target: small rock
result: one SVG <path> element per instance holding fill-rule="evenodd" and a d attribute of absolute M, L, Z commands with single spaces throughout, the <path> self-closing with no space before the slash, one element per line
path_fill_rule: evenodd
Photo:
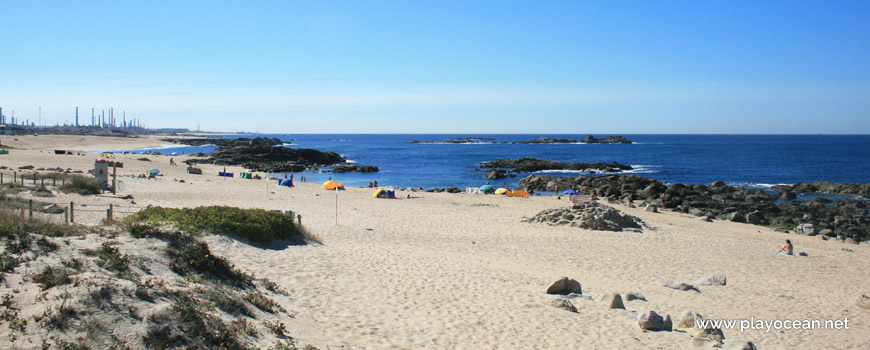
<path fill-rule="evenodd" d="M 646 310 L 637 314 L 637 321 L 639 326 L 642 330 L 661 331 L 671 331 L 673 325 L 670 316 L 666 315 L 663 317 L 659 315 L 654 311 L 650 310 Z"/>
<path fill-rule="evenodd" d="M 559 298 L 561 299 L 554 300 L 549 304 L 550 306 L 562 309 L 571 312 L 576 313 L 578 312 L 577 308 L 568 300 Z"/>
<path fill-rule="evenodd" d="M 649 212 L 656 213 L 658 212 L 657 207 L 657 206 L 651 204 L 647 204 L 644 209 L 645 212 Z"/>
<path fill-rule="evenodd" d="M 567 295 L 572 293 L 581 294 L 582 296 L 582 289 L 581 285 L 578 281 L 571 279 L 567 277 L 562 277 L 547 288 L 546 294 L 554 294 Z"/>
<path fill-rule="evenodd" d="M 855 298 L 855 304 L 859 307 L 870 310 L 870 296 L 865 295 L 861 295 Z"/>
<path fill-rule="evenodd" d="M 610 309 L 625 309 L 621 296 L 617 293 L 606 293 L 599 298 L 599 302 L 600 302 Z"/>
<path fill-rule="evenodd" d="M 724 350 L 757 350 L 757 349 L 752 342 L 737 339 L 729 338 L 730 339 L 725 339 L 722 348 Z"/>
<path fill-rule="evenodd" d="M 628 292 L 624 294 L 624 300 L 627 301 L 638 300 L 647 301 L 644 296 L 643 294 L 636 292 Z"/>
<path fill-rule="evenodd" d="M 803 235 L 807 235 L 812 236 L 817 234 L 817 233 L 813 224 L 809 223 L 804 223 L 806 224 L 801 224 L 796 227 L 795 232 L 795 233 Z"/>
<path fill-rule="evenodd" d="M 824 229 L 819 232 L 819 234 L 822 236 L 829 236 L 831 237 L 836 236 L 833 231 L 834 230 L 828 229 Z"/>
<path fill-rule="evenodd" d="M 844 240 L 844 243 L 853 244 L 858 244 L 853 238 L 849 237 Z"/>
<path fill-rule="evenodd" d="M 720 347 L 724 340 L 724 334 L 721 329 L 717 328 L 708 327 L 705 329 L 699 329 L 694 327 L 686 331 L 691 337 L 692 335 L 691 344 L 695 347 L 704 347 L 716 349 Z"/>
<path fill-rule="evenodd" d="M 685 283 L 680 283 L 671 281 L 669 282 L 663 283 L 663 286 L 669 288 L 685 291 L 693 290 L 699 292 L 699 291 L 695 286 Z"/>
<path fill-rule="evenodd" d="M 678 320 L 674 326 L 676 328 L 693 328 L 695 325 L 695 320 L 698 319 L 698 320 L 703 319 L 700 315 L 689 309 L 687 309 L 682 311 L 680 315 Z"/>
<path fill-rule="evenodd" d="M 726 275 L 722 273 L 719 273 L 707 278 L 703 278 L 696 281 L 697 284 L 702 285 L 726 285 Z"/>

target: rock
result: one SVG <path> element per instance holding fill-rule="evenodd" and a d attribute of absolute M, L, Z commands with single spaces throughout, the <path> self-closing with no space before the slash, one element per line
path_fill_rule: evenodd
<path fill-rule="evenodd" d="M 837 235 L 830 229 L 824 229 L 819 232 L 820 235 L 824 236 L 833 237 Z"/>
<path fill-rule="evenodd" d="M 40 209 L 41 212 L 51 214 L 61 214 L 65 212 L 65 209 L 55 204 L 51 204 L 45 206 Z"/>
<path fill-rule="evenodd" d="M 849 237 L 844 240 L 844 243 L 853 244 L 858 244 L 853 238 Z"/>
<path fill-rule="evenodd" d="M 724 340 L 723 345 L 721 349 L 724 350 L 758 350 L 752 342 L 737 339 L 729 338 Z"/>
<path fill-rule="evenodd" d="M 552 294 L 567 295 L 572 293 L 581 294 L 582 296 L 582 289 L 581 285 L 578 281 L 571 279 L 567 277 L 562 277 L 547 288 L 546 294 Z"/>
<path fill-rule="evenodd" d="M 617 293 L 607 293 L 598 298 L 600 302 L 610 309 L 625 309 L 621 296 Z"/>
<path fill-rule="evenodd" d="M 55 197 L 55 195 L 49 190 L 43 187 L 40 187 L 32 191 L 32 195 L 36 197 Z"/>
<path fill-rule="evenodd" d="M 721 329 L 717 328 L 708 327 L 704 329 L 699 329 L 695 327 L 687 330 L 687 332 L 692 337 L 691 342 L 692 346 L 697 347 L 718 348 L 724 343 L 724 334 Z"/>
<path fill-rule="evenodd" d="M 647 204 L 644 209 L 645 212 L 648 212 L 657 213 L 658 211 L 656 206 L 651 204 Z"/>
<path fill-rule="evenodd" d="M 695 208 L 689 208 L 687 213 L 693 216 L 700 217 L 704 216 L 705 212 L 702 210 Z"/>
<path fill-rule="evenodd" d="M 532 172 L 544 170 L 573 170 L 585 172 L 596 173 L 619 172 L 634 169 L 630 166 L 621 164 L 615 162 L 609 163 L 602 163 L 598 162 L 592 163 L 568 163 L 557 161 L 553 161 L 535 158 L 526 157 L 517 159 L 498 159 L 478 164 L 480 168 L 501 169 L 511 169 L 515 172 Z"/>
<path fill-rule="evenodd" d="M 577 313 L 578 311 L 577 309 L 569 300 L 560 298 L 560 299 L 553 300 L 549 305 L 553 307 L 559 308 L 570 312 Z"/>
<path fill-rule="evenodd" d="M 746 219 L 744 214 L 738 211 L 727 215 L 727 218 L 729 221 L 742 223 L 746 222 L 745 218 Z"/>
<path fill-rule="evenodd" d="M 663 283 L 663 287 L 685 291 L 693 290 L 697 292 L 701 292 L 694 286 L 686 283 L 681 283 L 670 281 L 668 282 Z"/>
<path fill-rule="evenodd" d="M 750 224 L 757 225 L 761 223 L 761 219 L 759 217 L 756 213 L 748 213 L 745 218 L 745 222 L 749 223 Z"/>
<path fill-rule="evenodd" d="M 639 300 L 646 301 L 646 300 L 643 294 L 636 292 L 628 292 L 624 294 L 624 300 L 626 301 Z"/>
<path fill-rule="evenodd" d="M 677 321 L 674 325 L 675 328 L 691 328 L 695 326 L 695 319 L 704 319 L 700 315 L 689 309 L 687 309 L 682 311 Z"/>
<path fill-rule="evenodd" d="M 671 331 L 673 326 L 669 315 L 661 316 L 654 311 L 650 310 L 645 310 L 638 313 L 637 318 L 638 325 L 642 330 L 659 331 Z"/>
<path fill-rule="evenodd" d="M 722 273 L 719 273 L 707 278 L 703 278 L 696 281 L 697 284 L 702 285 L 726 285 L 726 275 Z"/>
<path fill-rule="evenodd" d="M 612 144 L 616 143 L 627 144 L 633 143 L 621 136 L 610 136 L 603 138 L 596 138 L 590 135 L 585 138 L 586 139 L 579 140 L 564 138 L 559 138 L 555 139 L 541 136 L 539 139 L 533 140 L 510 142 L 516 144 L 551 144 L 570 143 L 572 144 L 576 143 L 599 144 Z"/>
<path fill-rule="evenodd" d="M 817 234 L 817 233 L 813 224 L 809 223 L 805 223 L 798 225 L 795 230 L 795 233 L 803 235 L 813 236 Z"/>
<path fill-rule="evenodd" d="M 864 295 L 860 295 L 854 299 L 855 304 L 859 307 L 870 310 L 870 296 Z"/>
<path fill-rule="evenodd" d="M 487 173 L 486 178 L 492 180 L 502 179 L 508 177 L 507 174 L 506 170 L 497 169 L 495 170 L 491 170 L 491 171 Z"/>
<path fill-rule="evenodd" d="M 279 146 L 284 142 L 276 138 L 263 138 L 259 137 L 253 139 L 243 138 L 220 141 L 220 146 L 210 154 L 209 158 L 196 160 L 200 162 L 241 166 L 255 171 L 272 172 L 301 171 L 317 164 L 330 165 L 346 161 L 342 156 L 334 152 L 323 152 L 311 149 L 297 149 Z M 209 138 L 210 142 L 216 139 Z"/>
<path fill-rule="evenodd" d="M 531 218 L 524 219 L 523 222 L 538 223 L 542 223 L 550 225 L 563 225 L 593 230 L 608 231 L 614 231 L 618 232 L 628 229 L 642 230 L 642 221 L 635 217 L 624 214 L 614 208 L 591 202 L 584 202 L 573 205 L 570 209 L 562 208 L 551 209 L 542 211 Z"/>

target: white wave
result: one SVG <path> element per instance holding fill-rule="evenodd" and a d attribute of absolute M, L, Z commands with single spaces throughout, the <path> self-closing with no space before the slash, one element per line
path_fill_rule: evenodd
<path fill-rule="evenodd" d="M 756 183 L 744 182 L 737 182 L 733 183 L 726 183 L 726 184 L 737 187 L 742 186 L 749 188 L 768 189 L 772 189 L 773 186 L 788 186 L 793 184 L 790 184 L 782 183 L 778 184 Z"/>
<path fill-rule="evenodd" d="M 544 170 L 533 172 L 533 174 L 545 174 L 549 173 L 570 174 L 641 174 L 648 174 L 657 172 L 658 171 L 652 168 L 658 168 L 662 166 L 646 165 L 632 165 L 633 169 L 629 170 L 620 171 L 614 172 L 609 172 L 602 170 L 595 169 L 579 170 Z"/>

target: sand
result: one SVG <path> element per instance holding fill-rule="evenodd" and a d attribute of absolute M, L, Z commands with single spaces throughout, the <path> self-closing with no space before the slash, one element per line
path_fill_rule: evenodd
<path fill-rule="evenodd" d="M 62 194 L 44 201 L 77 203 L 76 223 L 95 224 L 106 217 L 105 208 L 112 203 L 119 218 L 148 205 L 179 207 L 218 205 L 293 211 L 302 215 L 303 225 L 323 243 L 284 247 L 257 247 L 219 235 L 208 239 L 214 253 L 225 256 L 245 271 L 271 279 L 290 292 L 291 304 L 285 307 L 297 316 L 287 321 L 288 331 L 303 344 L 310 343 L 322 348 L 377 349 L 527 349 L 675 349 L 690 347 L 690 336 L 683 332 L 642 332 L 630 318 L 635 311 L 651 310 L 677 318 L 682 310 L 691 309 L 710 319 L 849 320 L 849 330 L 724 330 L 725 337 L 752 341 L 759 349 L 862 349 L 870 342 L 870 310 L 855 307 L 853 297 L 870 293 L 870 281 L 862 273 L 870 263 L 870 245 L 853 245 L 776 232 L 760 226 L 719 221 L 707 223 L 674 212 L 651 213 L 621 205 L 612 205 L 619 210 L 641 218 L 649 227 L 641 233 L 593 231 L 520 222 L 542 210 L 568 206 L 554 197 L 511 198 L 462 194 L 411 193 L 415 199 L 372 199 L 370 189 L 352 188 L 340 193 L 325 191 L 317 184 L 300 183 L 294 188 L 278 187 L 271 181 L 216 177 L 223 166 L 203 165 L 204 175 L 187 175 L 184 165 L 169 166 L 169 156 L 147 155 L 151 162 L 135 160 L 143 155 L 115 155 L 125 166 L 117 172 L 126 185 L 122 193 L 86 197 Z M 22 166 L 92 169 L 96 153 L 79 156 L 53 154 L 52 149 L 126 148 L 163 145 L 159 138 L 111 138 L 45 135 L 0 137 L 1 144 L 16 147 L 7 155 L 0 155 L 0 164 L 15 169 Z M 648 301 L 625 301 L 626 310 L 606 308 L 599 303 L 582 297 L 571 300 L 580 312 L 573 313 L 547 306 L 556 296 L 544 294 L 547 287 L 563 275 L 581 282 L 584 296 L 596 297 L 606 292 L 641 292 Z M 727 286 L 698 286 L 700 293 L 663 288 L 661 279 L 690 283 L 716 273 L 727 273 Z M 770 254 L 788 239 L 808 257 L 788 257 Z M 165 173 L 155 181 L 134 177 L 154 167 Z M 188 156 L 174 157 L 179 164 Z M 239 168 L 227 167 L 227 171 L 240 172 Z"/>

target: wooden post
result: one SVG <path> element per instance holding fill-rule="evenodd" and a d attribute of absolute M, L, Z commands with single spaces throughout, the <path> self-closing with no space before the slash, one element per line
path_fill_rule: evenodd
<path fill-rule="evenodd" d="M 115 160 L 113 163 L 113 174 L 112 193 L 115 194 L 117 193 L 117 163 Z"/>
<path fill-rule="evenodd" d="M 33 183 L 34 187 L 36 185 L 37 175 L 35 172 L 33 175 Z"/>
<path fill-rule="evenodd" d="M 300 228 L 302 224 L 302 217 L 301 215 L 297 215 L 298 226 L 299 224 Z"/>
<path fill-rule="evenodd" d="M 69 215 L 70 211 L 69 208 L 64 208 L 64 219 L 65 217 L 64 223 L 65 225 L 69 225 Z"/>
<path fill-rule="evenodd" d="M 65 178 L 66 177 L 62 178 L 62 186 L 65 186 Z"/>
<path fill-rule="evenodd" d="M 13 184 L 17 183 L 17 171 L 14 171 L 13 174 Z"/>
<path fill-rule="evenodd" d="M 338 191 L 339 193 L 338 187 L 336 187 L 335 192 L 335 224 L 338 225 Z"/>
<path fill-rule="evenodd" d="M 45 186 L 44 181 L 44 176 L 41 176 L 41 187 L 44 187 Z"/>
<path fill-rule="evenodd" d="M 0 184 L 3 184 L 3 173 L 0 173 Z"/>
<path fill-rule="evenodd" d="M 57 176 L 53 176 L 52 186 L 56 186 L 56 180 Z"/>
<path fill-rule="evenodd" d="M 70 218 L 70 223 L 74 223 L 74 204 L 71 200 L 69 208 Z"/>
<path fill-rule="evenodd" d="M 109 204 L 108 215 L 109 221 L 113 221 L 113 204 Z"/>
<path fill-rule="evenodd" d="M 33 199 L 29 200 L 29 218 L 32 218 L 33 216 Z"/>

